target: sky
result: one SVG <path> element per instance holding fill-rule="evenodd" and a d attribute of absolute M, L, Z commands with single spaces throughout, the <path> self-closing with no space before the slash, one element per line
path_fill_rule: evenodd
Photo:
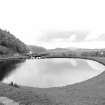
<path fill-rule="evenodd" d="M 92 48 L 105 48 L 105 33 L 105 1 L 103 0 L 0 0 L 0 28 L 10 31 L 10 32 L 25 43 L 28 44 L 33 45 L 37 45 L 45 47 L 50 49 L 51 48 L 62 47 L 67 47 Z"/>

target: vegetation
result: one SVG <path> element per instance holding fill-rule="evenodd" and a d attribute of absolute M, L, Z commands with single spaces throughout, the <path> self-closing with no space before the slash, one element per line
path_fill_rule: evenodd
<path fill-rule="evenodd" d="M 29 50 L 26 45 L 13 35 L 11 33 L 0 29 L 0 55 L 13 55 L 17 53 L 18 54 L 23 54 L 28 52 Z"/>
<path fill-rule="evenodd" d="M 48 50 L 45 52 L 37 54 L 41 57 L 48 58 L 60 58 L 58 57 L 64 58 L 77 57 L 81 58 L 88 57 L 105 57 L 105 49 L 100 49 L 102 50 L 98 49 L 77 49 L 73 50 L 75 49 L 71 50 L 73 49 L 68 49 L 64 48 L 66 49 L 62 48 L 64 49 L 61 48 L 57 49 L 59 48 L 55 49 Z"/>
<path fill-rule="evenodd" d="M 55 102 L 54 102 L 53 98 L 48 96 L 46 93 L 41 93 L 39 90 L 37 93 L 36 89 L 34 92 L 32 89 L 28 89 L 21 87 L 18 88 L 14 86 L 6 85 L 7 84 L 0 83 L 0 96 L 3 97 L 1 96 L 7 97 L 14 100 L 15 101 L 20 103 L 20 105 L 58 105 L 53 103 L 57 103 Z"/>
<path fill-rule="evenodd" d="M 16 88 L 19 88 L 19 85 L 15 83 L 11 82 L 9 85 Z"/>

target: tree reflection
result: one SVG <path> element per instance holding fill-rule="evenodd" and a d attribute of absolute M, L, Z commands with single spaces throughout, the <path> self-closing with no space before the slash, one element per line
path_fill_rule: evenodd
<path fill-rule="evenodd" d="M 17 59 L 19 60 L 12 60 L 0 61 L 0 81 L 1 81 L 13 71 L 18 65 L 19 64 L 25 61 L 26 60 L 21 60 Z"/>

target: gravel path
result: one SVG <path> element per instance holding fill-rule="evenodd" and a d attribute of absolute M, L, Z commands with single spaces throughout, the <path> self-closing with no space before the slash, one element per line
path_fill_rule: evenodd
<path fill-rule="evenodd" d="M 19 105 L 19 103 L 14 101 L 15 100 L 10 99 L 6 97 L 0 97 L 0 103 L 4 105 Z"/>

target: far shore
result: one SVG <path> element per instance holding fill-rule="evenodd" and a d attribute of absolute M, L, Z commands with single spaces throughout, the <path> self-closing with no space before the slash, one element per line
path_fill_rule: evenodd
<path fill-rule="evenodd" d="M 67 57 L 59 56 L 40 56 L 32 58 L 33 57 L 27 56 L 14 56 L 16 57 L 12 56 L 14 57 L 0 57 L 0 61 L 14 60 L 21 60 L 32 59 L 30 58 L 34 59 L 38 59 L 36 58 L 41 59 L 45 59 L 58 58 L 69 58 L 82 59 L 92 60 L 100 63 L 104 65 L 105 65 L 105 57 L 100 57 L 92 56 L 94 57 L 90 56 L 71 56 Z"/>
<path fill-rule="evenodd" d="M 4 61 L 11 60 L 21 60 L 28 59 L 30 57 L 24 56 L 14 56 L 16 57 L 13 56 L 11 57 L 0 57 L 0 61 Z"/>

